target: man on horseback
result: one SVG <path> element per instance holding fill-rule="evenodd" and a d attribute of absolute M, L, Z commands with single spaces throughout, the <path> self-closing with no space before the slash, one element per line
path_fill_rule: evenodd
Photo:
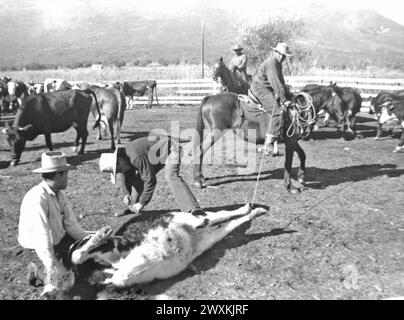
<path fill-rule="evenodd" d="M 229 68 L 232 73 L 237 77 L 241 78 L 244 82 L 247 82 L 247 58 L 246 54 L 242 52 L 243 48 L 238 44 L 234 45 L 233 50 L 235 54 L 232 58 L 229 64 Z"/>
<path fill-rule="evenodd" d="M 285 43 L 278 43 L 276 47 L 273 48 L 271 56 L 266 59 L 259 67 L 252 79 L 251 90 L 253 95 L 259 99 L 263 107 L 270 115 L 270 119 L 263 148 L 259 150 L 269 154 L 272 150 L 270 148 L 273 143 L 282 137 L 283 123 L 283 107 L 290 106 L 292 95 L 284 80 L 282 65 L 286 58 L 291 56 L 289 46 Z"/>

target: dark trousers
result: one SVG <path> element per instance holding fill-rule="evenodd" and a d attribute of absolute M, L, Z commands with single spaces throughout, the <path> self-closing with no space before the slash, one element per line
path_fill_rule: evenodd
<path fill-rule="evenodd" d="M 190 188 L 183 179 L 180 172 L 181 163 L 182 149 L 180 145 L 173 141 L 172 142 L 170 153 L 165 162 L 165 177 L 178 206 L 182 212 L 190 212 L 194 209 L 200 209 L 200 207 Z M 132 180 L 132 198 L 135 203 L 138 202 L 144 188 L 144 184 L 140 177 L 136 177 L 134 176 Z"/>
<path fill-rule="evenodd" d="M 65 234 L 65 235 L 59 243 L 53 247 L 54 251 L 54 254 L 57 260 L 61 261 L 66 268 L 69 269 L 72 267 L 72 264 L 69 257 L 69 250 L 71 245 L 75 243 L 75 241 L 72 237 L 67 234 Z M 46 271 L 41 261 L 41 264 L 38 266 L 37 277 L 40 282 L 44 283 L 46 278 Z M 36 262 L 36 261 L 40 260 L 36 255 L 34 250 L 30 249 L 29 252 L 32 256 L 36 256 L 32 260 Z"/>
<path fill-rule="evenodd" d="M 283 117 L 283 111 L 278 100 L 275 96 L 273 92 L 267 88 L 257 85 L 253 81 L 251 88 L 254 95 L 259 99 L 261 103 L 263 108 L 268 112 L 269 119 L 269 123 L 268 128 L 266 134 L 277 139 L 282 137 L 284 120 Z"/>

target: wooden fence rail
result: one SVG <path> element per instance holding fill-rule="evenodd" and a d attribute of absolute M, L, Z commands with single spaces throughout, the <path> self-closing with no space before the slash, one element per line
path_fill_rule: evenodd
<path fill-rule="evenodd" d="M 337 83 L 338 86 L 343 86 L 355 88 L 359 91 L 363 99 L 362 107 L 363 111 L 367 111 L 370 104 L 370 99 L 382 91 L 388 91 L 393 92 L 399 90 L 404 90 L 404 79 L 385 79 L 363 78 L 335 77 L 313 76 L 303 76 L 301 77 L 285 77 L 287 84 L 291 85 L 294 91 L 298 91 L 307 84 L 311 83 L 327 85 L 332 81 Z M 204 96 L 216 94 L 220 92 L 220 85 L 210 79 L 183 79 L 179 80 L 157 80 L 157 89 L 158 99 L 160 104 L 191 105 L 198 105 Z M 134 98 L 134 104 L 146 104 L 148 99 L 144 96 Z"/>
<path fill-rule="evenodd" d="M 287 84 L 291 85 L 294 91 L 298 91 L 304 86 L 310 83 L 328 85 L 331 81 L 336 82 L 338 86 L 345 86 L 355 88 L 359 91 L 363 99 L 361 112 L 367 112 L 370 105 L 370 99 L 382 91 L 388 91 L 393 92 L 399 90 L 404 90 L 404 79 L 386 79 L 364 78 L 336 77 L 326 76 L 301 76 L 297 77 L 285 77 Z M 211 79 L 179 79 L 175 80 L 157 80 L 157 94 L 159 103 L 163 105 L 199 105 L 201 101 L 205 96 L 219 93 L 221 89 L 220 85 Z M 134 104 L 140 105 L 147 104 L 148 100 L 146 96 L 134 97 Z M 3 122 L 12 119 L 14 116 L 3 116 L 1 120 Z M 153 105 L 156 105 L 156 100 L 154 99 Z"/>

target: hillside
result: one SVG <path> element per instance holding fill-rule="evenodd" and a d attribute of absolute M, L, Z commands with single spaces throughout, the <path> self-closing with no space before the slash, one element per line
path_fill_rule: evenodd
<path fill-rule="evenodd" d="M 83 62 L 125 61 L 130 63 L 142 58 L 149 57 L 154 61 L 163 58 L 172 61 L 176 60 L 194 62 L 200 62 L 201 42 L 201 20 L 205 23 L 205 60 L 209 62 L 221 56 L 230 57 L 231 53 L 230 47 L 237 35 L 237 31 L 240 24 L 249 20 L 236 17 L 223 9 L 201 5 L 199 9 L 175 15 L 146 16 L 135 9 L 119 10 L 96 6 L 93 2 L 85 3 L 51 25 L 45 25 L 43 15 L 32 5 L 22 7 L 7 0 L 0 3 L 0 67 L 29 65 L 34 63 L 47 64 L 72 64 Z M 349 12 L 328 10 L 318 5 L 294 14 L 303 19 L 307 26 L 307 33 L 298 40 L 312 50 L 314 58 L 318 65 L 339 65 L 361 63 L 381 66 L 386 65 L 395 67 L 404 65 L 404 27 L 372 11 Z"/>

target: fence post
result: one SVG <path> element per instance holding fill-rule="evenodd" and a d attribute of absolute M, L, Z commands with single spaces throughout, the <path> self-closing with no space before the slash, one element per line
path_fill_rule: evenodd
<path fill-rule="evenodd" d="M 204 22 L 202 19 L 201 26 L 201 59 L 201 76 L 203 80 L 204 78 Z"/>

